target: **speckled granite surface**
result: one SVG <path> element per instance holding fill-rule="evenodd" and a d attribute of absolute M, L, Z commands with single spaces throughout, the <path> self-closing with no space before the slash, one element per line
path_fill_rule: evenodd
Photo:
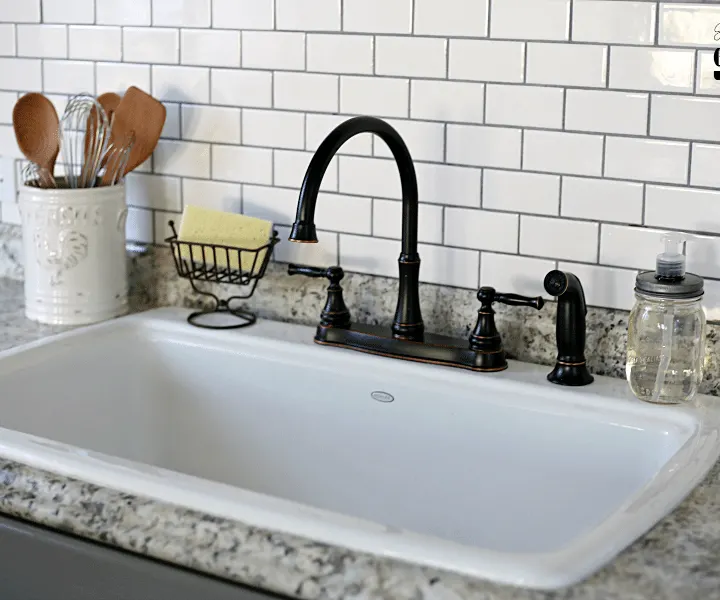
<path fill-rule="evenodd" d="M 675 511 L 611 563 L 584 583 L 553 593 L 536 592 L 502 586 L 349 551 L 282 534 L 251 528 L 239 523 L 99 487 L 0 459 L 0 511 L 5 513 L 162 560 L 291 597 L 306 599 L 459 600 L 594 600 L 616 598 L 626 600 L 720 600 L 720 465 L 716 465 L 707 478 Z M 282 265 L 274 265 L 250 304 L 264 317 L 314 324 L 325 298 L 323 282 L 286 276 Z M 187 283 L 175 280 L 165 249 L 132 255 L 132 309 L 141 310 L 162 304 L 194 306 L 199 302 Z M 541 311 L 499 307 L 498 323 L 508 352 L 521 359 L 550 364 L 554 357 L 554 304 Z M 593 371 L 622 376 L 626 315 L 622 312 L 591 310 L 588 316 L 588 354 Z M 424 317 L 431 330 L 466 336 L 478 306 L 471 291 L 422 286 Z M 24 319 L 22 282 L 0 278 L 0 350 L 62 331 L 60 327 L 41 326 Z M 389 322 L 394 309 L 395 281 L 354 275 L 346 281 L 346 297 L 357 318 L 370 322 Z M 23 273 L 16 240 L 0 243 L 0 273 L 17 277 Z M 716 367 L 711 361 L 705 391 L 715 391 Z M 716 348 L 718 331 L 713 327 L 710 333 L 711 354 Z"/>

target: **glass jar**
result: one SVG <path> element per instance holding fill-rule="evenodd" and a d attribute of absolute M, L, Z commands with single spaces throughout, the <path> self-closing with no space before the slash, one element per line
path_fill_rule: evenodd
<path fill-rule="evenodd" d="M 631 312 L 629 319 L 626 376 L 633 393 L 640 399 L 661 404 L 677 404 L 691 401 L 695 394 L 702 379 L 705 354 L 705 339 L 706 319 L 700 296 L 684 299 L 658 296 L 635 291 L 636 303 Z"/>

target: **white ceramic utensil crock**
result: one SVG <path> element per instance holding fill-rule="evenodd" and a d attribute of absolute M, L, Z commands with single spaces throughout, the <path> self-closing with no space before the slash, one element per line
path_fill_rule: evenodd
<path fill-rule="evenodd" d="M 26 315 L 29 319 L 47 324 L 78 325 L 94 323 L 125 314 L 128 308 L 127 293 L 127 269 L 125 245 L 126 240 L 125 229 L 127 214 L 124 183 L 112 186 L 78 189 L 44 189 L 22 185 L 19 194 L 19 204 L 22 220 L 23 246 L 25 257 L 25 287 Z"/>

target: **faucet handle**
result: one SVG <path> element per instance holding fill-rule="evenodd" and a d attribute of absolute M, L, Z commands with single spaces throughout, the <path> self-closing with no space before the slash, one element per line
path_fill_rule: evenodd
<path fill-rule="evenodd" d="M 521 306 L 529 306 L 539 310 L 544 304 L 543 297 L 527 297 L 510 293 L 505 294 L 497 293 L 494 288 L 486 286 L 479 289 L 477 297 L 481 303 L 475 327 L 469 339 L 469 348 L 482 355 L 483 371 L 500 371 L 507 368 L 507 362 L 500 335 L 496 327 L 494 318 L 495 312 L 491 305 L 495 302 L 500 302 L 508 305 Z"/>
<path fill-rule="evenodd" d="M 351 317 L 348 309 L 344 302 L 342 288 L 339 283 L 344 277 L 344 272 L 342 268 L 338 266 L 333 266 L 326 268 L 322 268 L 302 265 L 290 264 L 288 267 L 288 274 L 291 275 L 301 274 L 312 278 L 319 278 L 326 277 L 329 281 L 329 285 L 327 289 L 328 294 L 326 303 L 321 313 L 321 326 L 327 327 L 348 328 L 351 323 Z"/>
<path fill-rule="evenodd" d="M 528 297 L 512 293 L 497 293 L 494 288 L 486 286 L 480 288 L 477 295 L 478 299 L 482 304 L 481 310 L 492 310 L 492 304 L 495 302 L 500 302 L 507 305 L 520 306 L 528 306 L 540 310 L 544 305 L 544 300 L 541 296 L 535 297 Z"/>

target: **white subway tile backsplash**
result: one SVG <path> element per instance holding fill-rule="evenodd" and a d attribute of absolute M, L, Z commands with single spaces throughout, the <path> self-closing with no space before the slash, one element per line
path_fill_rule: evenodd
<path fill-rule="evenodd" d="M 210 99 L 213 104 L 235 106 L 267 108 L 272 107 L 272 73 L 262 71 L 212 68 L 210 76 Z"/>
<path fill-rule="evenodd" d="M 319 231 L 317 231 L 318 244 L 296 243 L 289 242 L 278 244 L 274 250 L 274 259 L 279 262 L 315 265 L 335 265 L 339 263 L 337 248 L 338 248 L 338 234 Z M 290 233 L 290 227 L 277 227 L 278 235 L 286 241 Z"/>
<path fill-rule="evenodd" d="M 560 192 L 560 176 L 512 171 L 485 169 L 483 176 L 483 186 L 482 207 L 489 209 L 534 214 L 557 215 L 559 210 Z"/>
<path fill-rule="evenodd" d="M 244 145 L 294 149 L 305 149 L 305 119 L 303 113 L 276 111 L 278 110 L 263 110 L 243 109 L 242 114 L 242 140 Z"/>
<path fill-rule="evenodd" d="M 190 205 L 200 206 L 212 209 L 235 213 L 240 213 L 242 208 L 242 194 L 241 185 L 237 183 L 230 183 L 196 179 L 183 178 L 182 187 L 183 202 L 185 206 Z"/>
<path fill-rule="evenodd" d="M 16 56 L 16 45 L 15 26 L 12 24 L 4 24 L 0 23 L 0 56 Z"/>
<path fill-rule="evenodd" d="M 151 23 L 151 0 L 96 0 L 96 21 L 98 25 L 149 26 Z"/>
<path fill-rule="evenodd" d="M 17 55 L 24 57 L 49 58 L 67 58 L 67 29 L 65 25 L 18 24 L 16 28 L 17 46 Z M 12 41 L 12 36 L 8 36 L 8 40 Z M 0 36 L 5 37 L 1 32 Z M 4 42 L 0 42 L 1 47 Z"/>
<path fill-rule="evenodd" d="M 342 193 L 362 195 L 383 198 L 398 199 L 402 198 L 399 173 L 394 160 L 387 159 L 339 156 L 339 191 Z"/>
<path fill-rule="evenodd" d="M 96 89 L 98 94 L 109 92 L 115 92 L 119 94 L 123 94 L 129 86 L 133 85 L 149 93 L 151 88 L 150 77 L 150 66 L 141 64 L 103 63 L 96 63 Z"/>
<path fill-rule="evenodd" d="M 610 88 L 638 91 L 639 90 L 677 92 L 692 93 L 694 82 L 694 51 L 685 49 L 667 49 L 623 46 L 612 46 L 610 52 L 609 83 Z"/>
<path fill-rule="evenodd" d="M 451 163 L 479 166 L 515 168 L 520 168 L 521 162 L 521 130 L 509 128 L 460 125 L 447 125 L 447 161 Z"/>
<path fill-rule="evenodd" d="M 211 0 L 152 0 L 152 25 L 157 26 L 182 27 L 209 27 L 211 23 Z"/>
<path fill-rule="evenodd" d="M 277 149 L 273 151 L 274 157 L 274 185 L 299 189 L 305 177 L 310 161 L 314 154 L 310 152 Z M 338 192 L 338 158 L 333 158 L 329 164 L 320 187 L 322 191 Z"/>
<path fill-rule="evenodd" d="M 272 29 L 274 25 L 274 0 L 212 0 L 212 23 L 214 28 L 224 28 L 241 30 L 246 29 Z"/>
<path fill-rule="evenodd" d="M 544 84 L 589 87 L 605 87 L 607 78 L 607 47 L 585 44 L 527 43 L 527 82 Z"/>
<path fill-rule="evenodd" d="M 315 151 L 328 135 L 338 126 L 345 122 L 350 117 L 341 115 L 307 114 L 306 119 L 306 149 Z M 368 156 L 372 154 L 372 134 L 360 134 L 355 136 L 343 144 L 338 152 L 339 154 L 366 155 Z"/>
<path fill-rule="evenodd" d="M 692 158 L 691 165 L 690 184 L 694 186 L 700 186 L 720 188 L 720 170 L 717 165 L 720 165 L 720 145 L 700 144 L 696 143 L 692 145 Z"/>
<path fill-rule="evenodd" d="M 244 68 L 291 70 L 305 70 L 305 34 L 297 32 L 244 31 L 242 35 L 242 64 Z"/>
<path fill-rule="evenodd" d="M 612 0 L 575 0 L 573 10 L 572 41 L 643 45 L 654 44 L 657 13 L 657 5 L 653 3 L 640 1 L 636 2 L 619 2 Z"/>
<path fill-rule="evenodd" d="M 488 84 L 486 93 L 485 116 L 485 122 L 489 124 L 524 126 L 548 128 L 562 128 L 564 94 L 562 89 L 553 87 Z"/>
<path fill-rule="evenodd" d="M 212 151 L 212 178 L 224 181 L 239 182 L 256 184 L 271 185 L 273 177 L 273 167 L 272 150 L 261 148 L 252 148 L 240 146 L 220 145 L 214 145 Z"/>
<path fill-rule="evenodd" d="M 565 176 L 562 182 L 562 195 L 561 212 L 562 216 L 601 221 L 629 223 L 641 223 L 643 207 L 643 185 L 639 183 L 589 178 L 570 177 Z"/>
<path fill-rule="evenodd" d="M 449 79 L 518 83 L 524 81 L 525 59 L 525 44 L 521 42 L 509 41 L 451 39 L 449 47 Z"/>
<path fill-rule="evenodd" d="M 241 127 L 241 121 L 240 108 L 231 108 L 184 104 L 181 111 L 182 137 L 186 140 L 235 144 L 239 144 L 241 139 L 240 131 Z"/>
<path fill-rule="evenodd" d="M 413 159 L 419 161 L 442 162 L 444 154 L 444 138 L 445 132 L 443 124 L 439 123 L 403 120 L 386 120 L 398 132 L 405 142 Z M 393 157 L 385 142 L 378 138 L 374 145 L 374 152 L 375 156 Z"/>
<path fill-rule="evenodd" d="M 598 223 L 543 217 L 521 215 L 520 220 L 520 253 L 531 255 L 595 263 L 597 260 L 599 227 Z"/>
<path fill-rule="evenodd" d="M 664 227 L 702 232 L 720 233 L 720 212 L 716 209 L 720 204 L 720 191 L 688 188 L 648 185 L 646 191 L 645 216 L 645 225 Z"/>
<path fill-rule="evenodd" d="M 524 145 L 523 168 L 529 170 L 542 171 L 569 174 L 601 176 L 602 167 L 603 137 L 598 135 L 527 130 L 524 135 Z"/>
<path fill-rule="evenodd" d="M 140 173 L 130 173 L 126 179 L 126 193 L 128 205 L 133 207 L 174 211 L 181 211 L 182 207 L 180 178 Z"/>
<path fill-rule="evenodd" d="M 181 49 L 180 60 L 182 64 L 198 66 L 240 67 L 240 33 L 236 31 L 193 29 L 182 29 L 181 34 Z"/>
<path fill-rule="evenodd" d="M 95 20 L 95 0 L 42 0 L 42 22 L 49 23 L 93 24 Z"/>
<path fill-rule="evenodd" d="M 444 285 L 474 290 L 478 289 L 479 275 L 479 252 L 474 250 L 468 250 L 431 245 L 419 244 L 419 252 L 421 259 L 420 281 L 440 285 Z"/>
<path fill-rule="evenodd" d="M 243 213 L 250 216 L 270 221 L 277 225 L 289 226 L 293 224 L 298 193 L 293 190 L 261 186 L 244 185 L 242 197 Z"/>
<path fill-rule="evenodd" d="M 488 28 L 488 6 L 489 0 L 447 0 L 440 2 L 433 0 L 415 0 L 414 33 L 422 35 L 446 35 L 453 36 L 486 37 Z"/>
<path fill-rule="evenodd" d="M 340 258 L 344 269 L 349 272 L 365 273 L 398 278 L 398 265 L 397 258 L 401 249 L 399 241 L 372 237 L 341 234 L 339 238 Z M 425 269 L 424 262 L 420 268 L 421 274 Z"/>
<path fill-rule="evenodd" d="M 601 228 L 600 255 L 600 264 L 643 270 L 654 270 L 657 254 L 662 251 L 660 231 L 642 227 L 632 227 L 619 225 L 603 224 Z"/>
<path fill-rule="evenodd" d="M 160 100 L 179 102 L 208 103 L 209 99 L 210 77 L 210 69 L 202 67 L 171 66 L 153 65 L 152 70 L 152 95 Z"/>
<path fill-rule="evenodd" d="M 128 179 L 128 239 L 159 244 L 169 234 L 167 219 L 179 220 L 183 202 L 271 218 L 284 238 L 296 210 L 298 192 L 314 152 L 333 129 L 356 114 L 380 117 L 397 130 L 414 158 L 419 200 L 419 234 L 423 281 L 475 289 L 480 281 L 505 291 L 541 295 L 543 274 L 558 265 L 582 277 L 588 303 L 628 309 L 636 269 L 653 267 L 662 227 L 695 232 L 687 266 L 703 276 L 720 278 L 720 235 L 720 220 L 714 217 L 720 198 L 720 81 L 715 79 L 714 53 L 720 9 L 715 3 L 599 0 L 146 0 L 0 0 L 0 145 L 0 156 L 21 157 L 11 126 L 11 110 L 20 93 L 44 90 L 60 112 L 72 93 L 123 92 L 131 84 L 147 90 L 166 103 L 167 118 L 155 156 Z M 341 262 L 346 269 L 397 277 L 402 196 L 397 166 L 382 138 L 364 132 L 345 143 L 326 171 L 316 217 L 321 244 L 280 244 L 275 260 L 325 265 Z M 20 222 L 15 203 L 6 203 L 0 221 Z"/>
<path fill-rule="evenodd" d="M 340 111 L 347 114 L 370 115 L 385 117 L 408 117 L 409 103 L 409 81 L 405 79 L 383 78 L 352 76 L 340 76 Z"/>
<path fill-rule="evenodd" d="M 402 202 L 395 200 L 374 199 L 372 210 L 372 235 L 379 237 L 397 239 L 401 239 L 402 227 Z M 418 241 L 423 242 L 441 244 L 443 240 L 443 222 L 442 213 L 443 209 L 441 206 L 426 204 L 419 204 L 418 217 Z"/>
<path fill-rule="evenodd" d="M 519 218 L 517 214 L 471 209 L 447 207 L 445 213 L 444 241 L 446 245 L 511 253 L 516 253 L 518 249 L 518 240 Z"/>
<path fill-rule="evenodd" d="M 276 0 L 276 25 L 278 29 L 310 31 L 316 30 L 321 31 L 333 31 L 341 29 L 341 0 L 303 0 L 299 2 L 295 0 Z"/>
<path fill-rule="evenodd" d="M 720 7 L 706 5 L 675 3 L 660 3 L 659 35 L 658 44 L 666 46 L 696 46 L 717 47 L 719 41 L 715 39 L 716 27 L 720 21 Z"/>
<path fill-rule="evenodd" d="M 585 90 L 568 89 L 566 93 L 565 128 L 571 130 L 637 135 L 643 135 L 647 132 L 648 118 L 648 94 L 615 91 Z"/>
<path fill-rule="evenodd" d="M 652 105 L 650 134 L 654 136 L 676 138 L 692 140 L 720 141 L 720 98 L 689 97 L 664 95 L 652 95 Z"/>
<path fill-rule="evenodd" d="M 154 172 L 160 174 L 206 178 L 210 178 L 210 148 L 208 144 L 184 141 L 159 140 L 153 156 Z"/>
<path fill-rule="evenodd" d="M 302 110 L 322 112 L 338 112 L 338 77 L 334 75 L 329 75 L 298 73 L 283 73 L 277 72 L 274 76 L 274 108 L 297 110 Z"/>
<path fill-rule="evenodd" d="M 504 293 L 508 291 L 530 296 L 547 296 L 543 286 L 544 275 L 557 267 L 555 261 L 521 256 L 483 252 L 481 256 L 480 279 L 480 286 L 490 286 Z"/>
<path fill-rule="evenodd" d="M 415 167 L 418 184 L 418 193 L 420 202 L 447 205 L 463 206 L 476 208 L 480 208 L 480 197 L 482 170 L 477 168 L 425 163 L 417 163 Z"/>
<path fill-rule="evenodd" d="M 411 93 L 410 114 L 411 118 L 445 121 L 450 120 L 459 122 L 482 123 L 484 112 L 485 84 L 446 81 L 414 80 L 411 83 Z"/>
<path fill-rule="evenodd" d="M 42 61 L 38 59 L 14 58 L 4 58 L 0 57 L 0 73 L 2 73 L 2 85 L 6 90 L 33 91 L 41 89 L 42 85 Z"/>
<path fill-rule="evenodd" d="M 95 66 L 93 62 L 77 61 L 43 60 L 43 91 L 53 93 L 75 94 L 81 91 L 91 93 L 95 88 Z"/>
<path fill-rule="evenodd" d="M 307 70 L 317 72 L 357 74 L 371 74 L 373 70 L 374 58 L 374 37 L 366 35 L 331 34 L 308 34 L 307 39 Z"/>
<path fill-rule="evenodd" d="M 384 33 L 412 33 L 412 20 L 413 0 L 343 0 L 343 30 L 353 32 Z"/>
<path fill-rule="evenodd" d="M 561 261 L 558 266 L 560 270 L 573 273 L 582 281 L 586 303 L 590 306 L 597 306 L 627 310 L 631 310 L 635 300 L 633 291 L 635 283 L 636 273 L 635 271 L 583 264 L 565 262 Z"/>
<path fill-rule="evenodd" d="M 154 241 L 154 213 L 150 210 L 129 207 L 126 224 L 126 237 L 127 241 L 145 244 L 152 244 Z"/>
<path fill-rule="evenodd" d="M 567 40 L 569 35 L 570 15 L 571 0 L 492 0 L 491 15 L 490 36 L 494 38 L 522 39 L 533 40 Z"/>
<path fill-rule="evenodd" d="M 442 78 L 446 77 L 447 57 L 447 41 L 439 38 L 376 36 L 375 51 L 376 60 L 375 69 L 378 75 L 401 75 L 413 77 L 421 77 Z"/>
<path fill-rule="evenodd" d="M 322 230 L 329 230 L 346 233 L 352 233 L 370 235 L 372 230 L 373 201 L 369 198 L 321 192 L 318 197 L 315 221 L 317 227 Z M 292 215 L 294 219 L 298 198 L 298 192 L 292 191 Z"/>
<path fill-rule="evenodd" d="M 179 33 L 177 29 L 169 28 L 123 27 L 123 61 L 142 63 L 142 62 L 168 64 L 179 62 L 179 50 L 180 46 Z"/>
<path fill-rule="evenodd" d="M 673 183 L 685 183 L 688 175 L 689 147 L 688 143 L 640 138 L 612 137 L 608 136 L 606 140 L 605 157 L 605 176 L 616 178 L 643 181 L 651 181 Z"/>
<path fill-rule="evenodd" d="M 23 23 L 38 23 L 41 19 L 40 0 L 26 0 L 22 2 L 15 0 L 0 0 L 0 22 Z"/>

